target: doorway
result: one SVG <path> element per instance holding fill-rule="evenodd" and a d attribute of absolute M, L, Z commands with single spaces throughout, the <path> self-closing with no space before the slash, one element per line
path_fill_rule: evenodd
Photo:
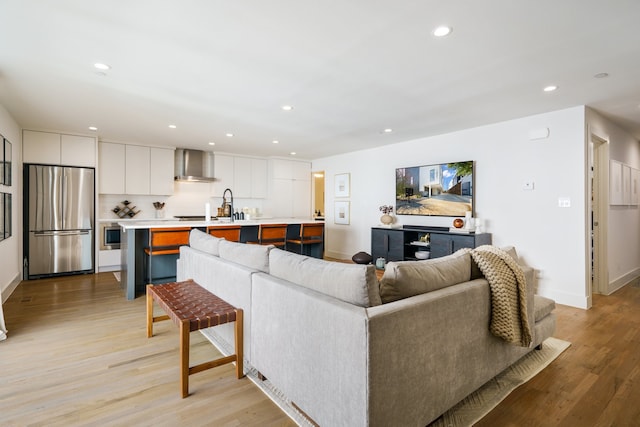
<path fill-rule="evenodd" d="M 590 251 L 589 264 L 590 268 L 588 294 L 589 306 L 591 305 L 592 293 L 609 294 L 607 237 L 609 188 L 609 161 L 608 140 L 589 132 L 589 185 L 590 189 L 589 230 Z"/>
<path fill-rule="evenodd" d="M 325 197 L 324 189 L 325 179 L 325 175 L 324 171 L 312 172 L 312 180 L 313 184 L 312 187 L 313 213 L 313 217 L 317 219 L 324 219 L 325 213 Z"/>

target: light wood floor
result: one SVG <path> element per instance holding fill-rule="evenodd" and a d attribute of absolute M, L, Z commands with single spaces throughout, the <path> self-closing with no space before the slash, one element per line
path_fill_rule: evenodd
<path fill-rule="evenodd" d="M 239 380 L 235 377 L 235 365 L 226 365 L 190 376 L 190 397 L 180 398 L 179 377 L 178 328 L 170 321 L 154 324 L 154 337 L 146 339 L 145 299 L 140 297 L 133 301 L 127 301 L 112 273 L 22 282 L 3 306 L 10 338 L 0 343 L 0 426 L 151 426 L 296 426 L 293 422 L 247 378 Z M 220 353 L 199 333 L 194 331 L 191 335 L 191 365 L 216 357 Z"/>
<path fill-rule="evenodd" d="M 5 318 L 9 331 L 9 339 L 0 343 L 0 426 L 63 426 L 86 425 L 115 426 L 290 426 L 294 424 L 247 379 L 235 380 L 233 365 L 225 365 L 190 377 L 191 396 L 181 400 L 179 393 L 177 328 L 170 322 L 156 323 L 154 338 L 146 339 L 144 297 L 127 302 L 112 273 L 23 282 L 4 305 Z M 570 341 L 573 345 L 537 376 L 516 390 L 477 425 L 482 426 L 639 426 L 640 420 L 640 287 L 627 286 L 612 296 L 594 296 L 594 308 L 588 311 L 562 306 L 557 307 L 558 327 L 555 336 Z M 199 333 L 192 333 L 192 363 L 214 357 L 218 353 Z"/>

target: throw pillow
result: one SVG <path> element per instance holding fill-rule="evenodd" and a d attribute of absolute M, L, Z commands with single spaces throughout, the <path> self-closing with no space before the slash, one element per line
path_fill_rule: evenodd
<path fill-rule="evenodd" d="M 269 251 L 273 249 L 273 245 L 266 246 L 232 242 L 224 240 L 219 243 L 219 257 L 245 266 L 249 268 L 267 273 L 269 273 Z"/>
<path fill-rule="evenodd" d="M 210 235 L 195 228 L 191 230 L 190 235 L 189 243 L 192 248 L 208 253 L 212 255 L 219 256 L 219 246 L 220 242 L 224 240 L 223 238 L 218 238 Z"/>
<path fill-rule="evenodd" d="M 383 304 L 432 291 L 471 280 L 471 257 L 468 249 L 462 249 L 452 254 L 444 257 L 420 261 L 403 261 L 387 263 L 380 285 L 380 295 Z"/>
<path fill-rule="evenodd" d="M 322 293 L 352 304 L 364 307 L 369 307 L 381 304 L 377 279 L 374 265 L 348 264 L 313 258 L 277 249 L 273 249 L 270 253 L 270 274 L 293 283 Z"/>

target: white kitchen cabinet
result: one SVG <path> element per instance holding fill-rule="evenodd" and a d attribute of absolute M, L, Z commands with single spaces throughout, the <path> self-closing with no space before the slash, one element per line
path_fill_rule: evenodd
<path fill-rule="evenodd" d="M 245 157 L 234 157 L 233 160 L 234 169 L 232 189 L 235 198 L 252 198 L 252 179 L 251 158 Z"/>
<path fill-rule="evenodd" d="M 98 172 L 99 180 L 99 194 L 125 194 L 125 145 L 115 143 L 99 142 L 99 168 Z"/>
<path fill-rule="evenodd" d="M 213 184 L 213 195 L 217 197 L 222 197 L 225 189 L 230 188 L 234 193 L 234 198 L 237 197 L 234 188 L 234 157 L 229 155 L 214 154 L 214 172 L 215 180 Z"/>
<path fill-rule="evenodd" d="M 96 142 L 95 138 L 82 136 L 61 134 L 60 139 L 60 164 L 70 166 L 96 167 Z"/>
<path fill-rule="evenodd" d="M 23 130 L 23 163 L 38 163 L 56 165 L 60 165 L 60 152 L 61 148 L 60 143 L 61 139 L 60 134 L 54 133 Z"/>
<path fill-rule="evenodd" d="M 292 180 L 292 194 L 293 198 L 292 203 L 292 216 L 296 218 L 307 218 L 311 217 L 311 186 L 309 180 Z"/>
<path fill-rule="evenodd" d="M 268 164 L 266 159 L 259 159 L 253 158 L 251 161 L 251 198 L 267 198 L 268 192 Z"/>
<path fill-rule="evenodd" d="M 272 216 L 277 217 L 285 217 L 308 218 L 311 216 L 311 164 L 308 162 L 284 160 L 285 159 L 271 159 L 271 171 L 269 208 Z"/>
<path fill-rule="evenodd" d="M 169 195 L 173 194 L 174 186 L 174 149 L 165 149 L 152 147 L 150 150 L 150 183 L 149 194 L 154 195 Z"/>
<path fill-rule="evenodd" d="M 36 163 L 56 165 L 74 166 L 95 167 L 95 158 L 96 142 L 95 138 L 82 136 L 62 134 L 46 132 L 23 130 L 23 163 Z"/>
<path fill-rule="evenodd" d="M 125 145 L 125 194 L 142 195 L 150 193 L 150 147 L 130 145 Z"/>
<path fill-rule="evenodd" d="M 99 147 L 99 194 L 168 195 L 173 194 L 174 176 L 174 149 L 141 146 L 104 142 L 100 142 Z"/>

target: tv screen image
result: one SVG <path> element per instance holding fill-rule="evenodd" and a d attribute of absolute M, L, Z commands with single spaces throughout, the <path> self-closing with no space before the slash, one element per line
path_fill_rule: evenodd
<path fill-rule="evenodd" d="M 474 161 L 465 161 L 464 162 L 448 163 L 411 167 L 396 169 L 396 215 L 449 216 L 457 216 L 464 217 L 466 212 L 473 213 Z"/>

